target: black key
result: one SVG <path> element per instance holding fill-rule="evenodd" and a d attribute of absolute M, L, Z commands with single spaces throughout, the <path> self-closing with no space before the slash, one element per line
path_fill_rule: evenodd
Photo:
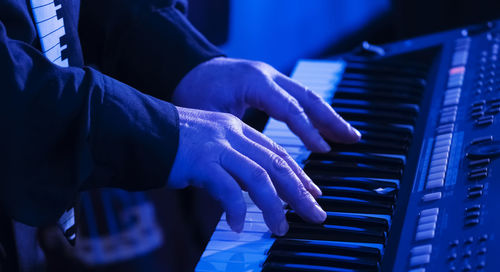
<path fill-rule="evenodd" d="M 346 59 L 348 60 L 348 65 L 352 63 L 356 63 L 368 65 L 386 66 L 395 68 L 400 69 L 411 69 L 420 71 L 425 72 L 429 70 L 430 62 L 428 58 L 424 60 L 428 61 L 422 61 L 422 58 L 417 59 L 410 59 L 402 57 L 394 58 L 370 59 L 370 58 L 355 56 L 350 56 Z"/>
<path fill-rule="evenodd" d="M 375 82 L 373 81 L 369 82 L 358 80 L 350 80 L 343 77 L 338 86 L 340 88 L 358 88 L 370 90 L 377 92 L 378 91 L 393 91 L 404 92 L 409 94 L 416 95 L 420 96 L 423 92 L 423 88 L 409 85 L 403 85 L 396 83 L 391 83 Z"/>
<path fill-rule="evenodd" d="M 309 156 L 308 160 L 325 160 L 336 161 L 353 162 L 369 164 L 380 164 L 384 166 L 389 165 L 393 167 L 397 167 L 401 168 L 404 167 L 404 160 L 398 158 L 366 154 L 361 153 L 341 152 L 330 152 L 326 153 L 313 153 Z"/>
<path fill-rule="evenodd" d="M 307 160 L 304 167 L 304 171 L 307 173 L 320 171 L 328 173 L 335 173 L 336 176 L 352 176 L 367 177 L 378 178 L 397 179 L 401 178 L 402 174 L 402 169 L 398 167 L 394 167 L 386 166 L 380 164 L 376 165 L 352 162 L 330 161 L 323 161 Z"/>
<path fill-rule="evenodd" d="M 331 174 L 317 173 L 310 173 L 309 176 L 313 181 L 313 182 L 319 186 L 346 186 L 354 188 L 362 188 L 375 190 L 381 188 L 391 188 L 398 189 L 398 184 L 397 180 L 377 180 L 368 178 L 356 177 L 336 177 Z"/>
<path fill-rule="evenodd" d="M 378 110 L 383 109 L 391 111 L 410 115 L 415 116 L 419 113 L 419 106 L 415 104 L 399 104 L 379 102 L 370 102 L 365 100 L 351 99 L 346 99 L 334 98 L 331 104 L 333 108 L 340 107 L 354 108 L 367 109 L 373 109 Z"/>
<path fill-rule="evenodd" d="M 389 223 L 384 219 L 376 217 L 371 217 L 363 215 L 352 214 L 344 213 L 346 214 L 341 214 L 333 212 L 327 212 L 327 217 L 324 224 L 357 227 L 364 228 L 368 228 L 381 231 L 388 231 L 389 227 Z M 303 219 L 292 210 L 289 210 L 286 215 L 288 222 L 295 222 L 304 223 Z"/>
<path fill-rule="evenodd" d="M 359 130 L 362 130 L 372 132 L 376 132 L 385 134 L 396 135 L 403 137 L 407 137 L 412 138 L 413 132 L 414 131 L 413 126 L 405 126 L 386 124 L 374 124 L 362 121 L 351 121 L 350 124 L 355 127 Z"/>
<path fill-rule="evenodd" d="M 346 108 L 338 107 L 334 110 L 339 114 L 345 119 L 351 121 L 365 121 L 373 123 L 384 123 L 407 124 L 415 125 L 416 117 L 412 116 L 406 114 L 402 114 L 395 112 L 386 111 L 378 110 L 358 109 L 354 108 Z"/>
<path fill-rule="evenodd" d="M 370 201 L 366 200 L 349 197 L 329 196 L 322 196 L 316 199 L 320 206 L 327 211 L 347 212 L 358 213 L 381 214 L 387 214 L 392 215 L 393 211 L 393 205 L 384 201 L 384 202 L 373 200 Z"/>
<path fill-rule="evenodd" d="M 352 63 L 348 63 L 344 73 L 349 73 L 366 74 L 374 76 L 383 75 L 388 76 L 386 75 L 397 76 L 410 77 L 424 79 L 427 77 L 427 70 L 418 70 L 411 68 L 397 67 L 384 66 L 377 64 Z"/>
<path fill-rule="evenodd" d="M 335 98 L 354 99 L 362 99 L 367 101 L 404 103 L 419 104 L 421 99 L 420 96 L 411 95 L 406 93 L 401 92 L 381 91 L 377 91 L 377 92 L 364 89 L 352 88 L 339 88 L 335 91 Z"/>
<path fill-rule="evenodd" d="M 396 135 L 389 133 L 383 133 L 368 131 L 362 129 L 358 129 L 362 135 L 362 138 L 366 140 L 390 141 L 396 144 L 407 145 L 411 144 L 410 143 L 411 139 L 410 137 L 406 135 L 404 136 Z"/>
<path fill-rule="evenodd" d="M 367 82 L 379 83 L 399 85 L 412 86 L 416 88 L 421 88 L 425 87 L 426 81 L 422 79 L 413 77 L 405 77 L 397 76 L 397 77 L 389 75 L 381 75 L 373 76 L 368 74 L 350 73 L 342 73 L 342 80 L 347 80 L 347 81 L 351 80 Z"/>
<path fill-rule="evenodd" d="M 262 272 L 277 272 L 281 271 L 286 272 L 349 272 L 372 271 L 378 271 L 378 269 L 369 270 L 363 269 L 364 270 L 335 267 L 329 266 L 321 266 L 306 264 L 299 264 L 279 262 L 270 261 L 263 264 Z"/>
<path fill-rule="evenodd" d="M 390 154 L 397 154 L 404 155 L 408 152 L 409 145 L 403 145 L 395 143 L 389 141 L 367 140 L 362 138 L 358 143 L 352 144 L 329 143 L 332 149 L 333 150 L 339 152 L 365 152 L 369 153 Z"/>
<path fill-rule="evenodd" d="M 351 244 L 327 241 L 315 240 L 293 239 L 281 237 L 276 239 L 269 251 L 277 250 L 292 251 L 299 252 L 297 251 L 316 253 L 322 253 L 356 257 L 362 257 L 376 260 L 380 260 L 381 254 L 379 250 L 375 248 L 368 247 Z"/>
<path fill-rule="evenodd" d="M 339 196 L 352 197 L 366 200 L 370 200 L 387 201 L 391 203 L 395 202 L 397 190 L 393 188 L 381 188 L 373 190 L 357 188 L 349 187 L 327 186 L 319 186 L 325 196 Z"/>
<path fill-rule="evenodd" d="M 354 227 L 338 225 L 327 225 L 329 224 L 318 225 L 306 223 L 293 222 L 289 222 L 290 228 L 286 235 L 287 238 L 294 238 L 318 240 L 353 242 L 376 243 L 385 243 L 386 237 L 386 232 L 363 227 Z"/>

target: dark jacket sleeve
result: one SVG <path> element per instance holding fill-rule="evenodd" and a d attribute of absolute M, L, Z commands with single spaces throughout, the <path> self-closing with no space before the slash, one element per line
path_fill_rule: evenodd
<path fill-rule="evenodd" d="M 0 122 L 1 126 L 0 141 L 0 207 L 14 219 L 30 225 L 43 225 L 53 222 L 70 206 L 78 192 L 87 188 L 112 187 L 135 190 L 159 187 L 165 184 L 175 157 L 178 143 L 178 115 L 175 106 L 141 93 L 131 87 L 89 68 L 62 68 L 51 63 L 40 52 L 24 42 L 9 37 L 4 26 L 0 20 Z"/>
<path fill-rule="evenodd" d="M 220 51 L 203 37 L 188 21 L 185 14 L 187 7 L 185 1 L 171 0 L 88 0 L 82 1 L 80 17 L 79 32 L 86 61 L 98 66 L 101 71 L 155 97 L 169 101 L 173 91 L 184 75 L 197 65 L 214 57 L 223 55 Z"/>

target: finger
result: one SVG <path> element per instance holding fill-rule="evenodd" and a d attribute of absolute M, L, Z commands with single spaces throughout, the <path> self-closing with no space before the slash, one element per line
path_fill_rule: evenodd
<path fill-rule="evenodd" d="M 275 79 L 277 84 L 279 85 L 291 94 L 295 98 L 296 98 L 305 111 L 312 122 L 326 138 L 333 141 L 347 143 L 354 143 L 360 140 L 361 134 L 340 116 L 336 113 L 334 109 L 329 105 L 319 96 L 304 86 L 297 82 L 281 74 L 279 74 Z"/>
<path fill-rule="evenodd" d="M 310 222 L 319 223 L 323 222 L 326 218 L 326 214 L 319 206 L 313 197 L 304 186 L 297 176 L 289 166 L 285 160 L 276 154 L 247 138 L 240 138 L 239 140 L 232 142 L 235 148 L 245 155 L 250 159 L 260 165 L 270 176 L 274 186 L 280 197 L 288 203 L 301 217 Z M 262 190 L 258 186 L 257 190 Z"/>
<path fill-rule="evenodd" d="M 266 87 L 270 89 L 262 92 L 262 89 L 255 88 L 248 92 L 247 100 L 248 104 L 264 111 L 270 115 L 270 116 L 286 123 L 292 132 L 294 132 L 304 143 L 310 150 L 318 152 L 328 152 L 331 148 L 323 139 L 319 132 L 313 125 L 295 98 L 294 98 L 273 81 L 269 81 Z"/>
<path fill-rule="evenodd" d="M 221 166 L 225 169 L 234 177 L 247 188 L 249 195 L 258 207 L 262 210 L 265 222 L 271 231 L 275 234 L 281 236 L 285 234 L 288 230 L 288 224 L 285 217 L 282 203 L 277 194 L 266 171 L 256 163 L 235 150 L 225 153 L 221 158 Z"/>
<path fill-rule="evenodd" d="M 237 232 L 241 232 L 243 229 L 246 211 L 246 204 L 243 197 L 241 189 L 238 184 L 231 175 L 224 170 L 220 165 L 216 165 L 213 167 L 209 167 L 210 170 L 208 174 L 209 178 L 205 183 L 203 187 L 217 200 L 220 202 L 226 214 L 226 220 L 233 231 Z"/>
<path fill-rule="evenodd" d="M 246 137 L 268 149 L 272 152 L 276 154 L 286 161 L 286 162 L 300 180 L 306 189 L 316 198 L 322 195 L 321 191 L 314 183 L 305 173 L 296 162 L 286 151 L 286 150 L 268 137 L 249 126 L 244 126 L 243 132 Z"/>

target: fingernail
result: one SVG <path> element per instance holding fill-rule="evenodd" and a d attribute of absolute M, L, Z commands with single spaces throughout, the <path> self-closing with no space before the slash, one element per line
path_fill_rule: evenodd
<path fill-rule="evenodd" d="M 352 134 L 355 134 L 359 140 L 360 138 L 361 140 L 361 136 L 362 136 L 360 132 L 355 128 L 351 126 L 351 130 Z"/>
<path fill-rule="evenodd" d="M 227 217 L 227 220 L 231 228 L 234 232 L 241 233 L 243 229 L 244 225 L 244 222 L 234 223 L 232 222 L 235 221 L 230 219 L 233 219 L 229 217 L 228 219 Z"/>
<path fill-rule="evenodd" d="M 320 223 L 324 222 L 326 218 L 326 212 L 316 203 L 315 207 L 314 208 L 313 215 L 315 222 Z"/>
<path fill-rule="evenodd" d="M 319 142 L 319 147 L 321 152 L 328 152 L 332 149 L 331 148 L 322 138 Z"/>
<path fill-rule="evenodd" d="M 238 233 L 241 233 L 243 230 L 244 225 L 243 223 L 241 224 L 237 224 L 239 225 L 235 226 L 234 231 Z"/>
<path fill-rule="evenodd" d="M 286 220 L 282 220 L 279 226 L 279 234 L 277 235 L 282 236 L 284 235 L 288 232 L 289 226 Z"/>
<path fill-rule="evenodd" d="M 316 198 L 321 196 L 322 195 L 322 191 L 321 190 L 317 185 L 312 182 L 310 183 L 311 189 L 312 189 L 314 193 L 314 197 Z"/>

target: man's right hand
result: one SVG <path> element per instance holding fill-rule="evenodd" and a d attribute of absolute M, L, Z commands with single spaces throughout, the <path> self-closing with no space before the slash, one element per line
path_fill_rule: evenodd
<path fill-rule="evenodd" d="M 183 188 L 189 185 L 204 188 L 216 199 L 220 202 L 225 211 L 228 223 L 235 232 L 242 232 L 246 211 L 246 206 L 241 190 L 246 190 L 254 202 L 263 212 L 264 220 L 271 231 L 277 235 L 283 235 L 289 230 L 280 198 L 287 202 L 302 218 L 309 222 L 320 223 L 325 220 L 326 214 L 317 203 L 314 198 L 321 195 L 321 191 L 307 176 L 283 148 L 259 132 L 248 126 L 231 114 L 204 111 L 177 107 L 179 114 L 180 132 L 178 152 L 169 177 L 168 188 Z"/>

